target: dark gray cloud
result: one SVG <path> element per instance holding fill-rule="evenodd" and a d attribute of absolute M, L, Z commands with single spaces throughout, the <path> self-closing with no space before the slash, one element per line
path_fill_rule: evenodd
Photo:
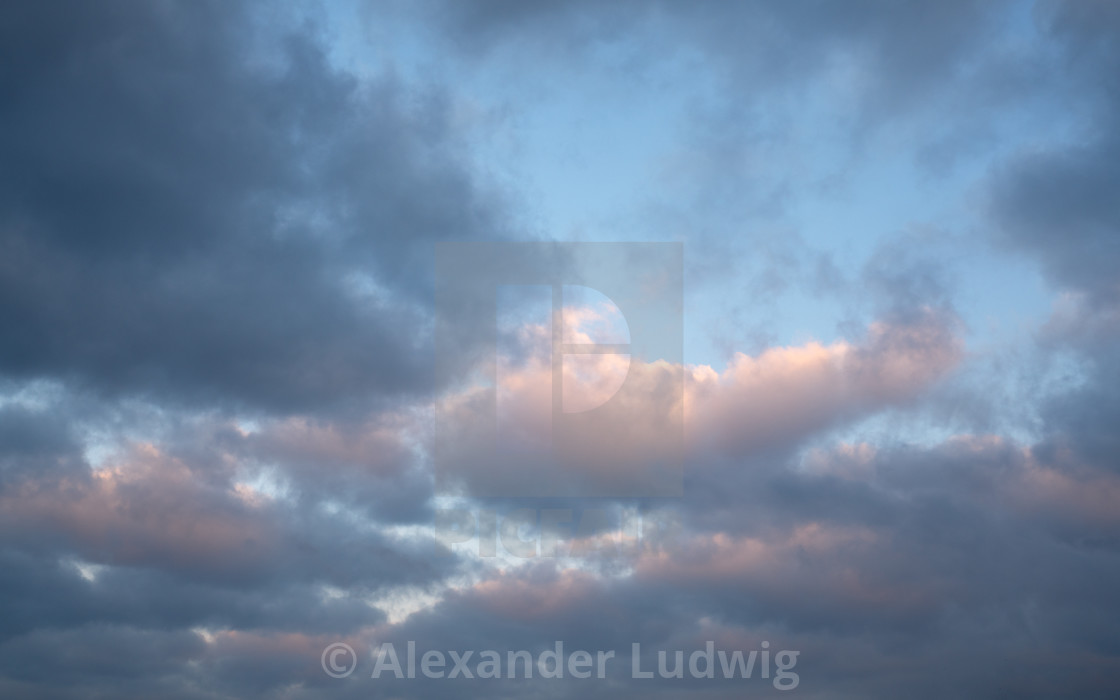
<path fill-rule="evenodd" d="M 1120 129 L 1116 126 L 1120 111 L 1118 93 L 1120 14 L 1112 3 L 1045 2 L 1039 12 L 1042 29 L 1050 34 L 1061 49 L 1061 67 L 1070 83 L 1080 88 L 1069 107 L 1085 114 L 1084 126 L 1065 143 L 1045 143 L 1017 155 L 1001 167 L 992 181 L 992 210 L 1005 242 L 1036 257 L 1054 282 L 1061 287 L 1085 292 L 1092 300 L 1114 305 L 1119 298 L 1115 270 L 1120 254 L 1120 206 L 1115 195 L 1120 176 Z"/>
<path fill-rule="evenodd" d="M 238 483 L 242 462 L 252 463 L 245 444 L 245 437 L 230 428 L 182 418 L 176 429 L 166 429 L 159 448 L 147 442 L 125 445 L 96 470 L 87 461 L 77 437 L 106 426 L 67 414 L 68 397 L 39 408 L 4 406 L 0 494 L 0 678 L 7 697 L 85 697 L 101 692 L 122 697 L 211 697 L 258 692 L 265 696 L 286 685 L 292 673 L 314 680 L 312 654 L 331 640 L 385 621 L 385 612 L 374 604 L 398 587 L 425 589 L 445 579 L 457 565 L 456 557 L 438 555 L 435 543 L 425 538 L 401 540 L 382 533 L 380 525 L 423 506 L 402 498 L 394 472 L 382 473 L 389 502 L 360 497 L 376 490 L 378 475 L 347 477 L 360 488 L 315 486 L 316 474 L 290 479 L 290 494 L 275 499 Z M 329 485 L 340 464 L 323 462 L 317 476 Z M 280 479 L 285 474 L 282 450 L 268 453 Z M 223 649 L 206 640 L 209 629 L 222 636 Z M 338 513 L 326 499 L 354 509 Z M 292 656 L 302 664 L 293 672 Z"/>
<path fill-rule="evenodd" d="M 35 477 L 45 472 L 55 476 L 82 476 L 88 467 L 79 452 L 80 442 L 67 421 L 21 407 L 10 405 L 0 407 L 0 493 L 11 486 Z"/>
<path fill-rule="evenodd" d="M 996 186 L 997 214 L 1009 243 L 1038 257 L 1052 279 L 1060 286 L 1085 292 L 1094 300 L 1115 304 L 1118 296 L 1115 269 L 1120 256 L 1120 205 L 1116 204 L 1115 187 L 1120 178 L 1120 134 L 1112 133 L 1070 147 L 1023 154 L 1007 165 Z"/>
<path fill-rule="evenodd" d="M 545 649 L 558 637 L 570 648 L 617 649 L 623 659 L 613 687 L 562 684 L 462 686 L 461 691 L 524 697 L 616 696 L 660 691 L 666 697 L 735 697 L 734 693 L 773 693 L 765 684 L 652 684 L 629 680 L 629 644 L 637 640 L 647 649 L 696 649 L 712 638 L 723 648 L 752 648 L 765 638 L 776 648 L 799 648 L 800 697 L 918 697 L 1019 695 L 1108 697 L 1120 677 L 1108 659 L 1116 654 L 1114 590 L 1120 578 L 1116 552 L 1119 519 L 1091 492 L 1119 484 L 1105 472 L 1045 465 L 1033 454 L 997 439 L 965 439 L 929 449 L 910 447 L 867 453 L 839 451 L 821 458 L 809 472 L 746 463 L 738 502 L 697 507 L 677 544 L 632 559 L 633 575 L 606 579 L 542 561 L 503 573 L 395 626 L 381 626 L 367 640 L 367 644 L 415 639 L 436 649 Z M 438 697 L 442 686 L 435 682 L 395 685 L 417 697 Z"/>
<path fill-rule="evenodd" d="M 0 483 L 0 540 L 5 548 L 46 557 L 71 558 L 94 565 L 147 568 L 186 582 L 244 589 L 292 585 L 327 585 L 371 592 L 395 585 L 430 583 L 443 577 L 455 561 L 434 556 L 434 545 L 424 541 L 398 542 L 377 529 L 379 525 L 424 517 L 430 490 L 416 486 L 390 462 L 379 471 L 321 460 L 312 474 L 301 464 L 272 459 L 274 479 L 290 493 L 278 494 L 252 486 L 254 458 L 223 432 L 198 430 L 165 441 L 161 447 L 143 442 L 128 444 L 96 469 L 89 465 L 77 445 L 64 441 L 41 444 L 33 455 L 10 440 L 5 446 L 5 461 L 24 467 L 19 471 L 5 469 L 5 480 Z M 24 425 L 48 422 L 41 414 L 28 413 L 21 418 Z M 176 441 L 194 441 L 190 450 L 177 448 Z M 388 498 L 377 498 L 378 487 L 388 492 Z"/>
<path fill-rule="evenodd" d="M 1120 206 L 1116 194 L 1120 179 L 1120 102 L 1117 79 L 1120 74 L 1120 13 L 1112 3 L 1051 2 L 1042 4 L 1038 13 L 1040 25 L 1060 48 L 1060 64 L 1070 84 L 1078 88 L 1069 108 L 1083 115 L 1081 127 L 1062 141 L 1045 143 L 1011 157 L 995 170 L 989 183 L 992 218 L 1000 243 L 1037 261 L 1054 286 L 1068 295 L 1042 333 L 1044 348 L 1072 352 L 1079 362 L 1076 382 L 1046 402 L 1040 409 L 1047 436 L 1040 454 L 1052 463 L 1061 463 L 1063 452 L 1073 452 L 1081 461 L 1116 471 L 1120 446 L 1115 427 L 1120 421 L 1120 407 L 1115 390 L 1120 373 L 1119 339 L 1120 283 L 1115 271 L 1120 263 Z"/>
<path fill-rule="evenodd" d="M 263 8 L 207 3 L 157 5 L 52 3 L 4 8 L 0 150 L 0 321 L 7 330 L 0 342 L 0 372 L 16 378 L 59 377 L 105 391 L 287 411 L 425 390 L 429 381 L 425 303 L 430 295 L 429 241 L 473 236 L 498 237 L 503 228 L 495 202 L 477 189 L 459 163 L 445 103 L 437 92 L 416 95 L 390 79 L 363 83 L 331 66 L 313 31 L 253 19 Z"/>

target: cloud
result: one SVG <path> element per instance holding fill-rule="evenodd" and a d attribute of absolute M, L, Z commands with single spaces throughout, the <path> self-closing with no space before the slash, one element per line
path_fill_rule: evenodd
<path fill-rule="evenodd" d="M 447 108 L 438 93 L 416 94 L 390 77 L 362 82 L 332 65 L 316 33 L 263 18 L 263 7 L 200 3 L 159 6 L 57 4 L 5 9 L 3 91 L 11 97 L 0 115 L 0 321 L 9 331 L 0 342 L 0 371 L 19 379 L 60 378 L 113 395 L 139 395 L 195 405 L 221 404 L 278 412 L 326 406 L 366 405 L 393 395 L 424 393 L 431 388 L 425 358 L 427 248 L 432 240 L 503 235 L 500 207 L 461 166 Z"/>
<path fill-rule="evenodd" d="M 1113 195 L 1118 178 L 1117 157 L 1120 152 L 1120 135 L 1115 126 L 1120 107 L 1115 88 L 1115 77 L 1120 61 L 1114 38 L 1120 30 L 1120 16 L 1109 3 L 1054 2 L 1041 5 L 1041 25 L 1060 48 L 1059 61 L 1070 82 L 1081 88 L 1068 107 L 1081 116 L 1077 129 L 1063 141 L 1036 143 L 1001 164 L 990 182 L 992 213 L 1004 243 L 1035 256 L 1056 285 L 1086 293 L 1092 301 L 1115 305 L 1118 292 L 1113 269 L 1120 253 L 1115 233 L 1120 224 L 1120 210 Z"/>
<path fill-rule="evenodd" d="M 865 340 L 858 346 L 841 341 L 826 346 L 815 342 L 801 347 L 771 348 L 754 358 L 738 353 L 721 376 L 708 368 L 698 368 L 692 373 L 687 410 L 691 430 L 701 444 L 715 435 L 733 454 L 795 443 L 824 429 L 912 400 L 955 367 L 962 355 L 961 341 L 954 334 L 952 319 L 928 309 L 918 320 L 909 324 L 876 323 L 871 326 Z"/>
<path fill-rule="evenodd" d="M 0 696 L 18 698 L 440 697 L 731 698 L 782 693 L 770 681 L 641 683 L 629 677 L 631 643 L 642 643 L 647 668 L 659 649 L 797 649 L 800 698 L 1065 696 L 1113 698 L 1120 681 L 1115 591 L 1120 582 L 1120 418 L 1116 268 L 1117 10 L 1090 2 L 899 4 L 452 3 L 285 9 L 204 1 L 185 3 L 44 3 L 0 7 L 0 368 Z M 432 368 L 433 241 L 530 239 L 537 211 L 514 185 L 491 189 L 513 152 L 536 168 L 541 132 L 561 155 L 614 107 L 635 149 L 609 147 L 602 160 L 651 174 L 655 188 L 611 207 L 613 231 L 626 231 L 626 206 L 646 211 L 652 238 L 687 239 L 694 319 L 685 348 L 709 331 L 729 338 L 726 366 L 602 353 L 565 361 L 563 409 L 585 410 L 612 398 L 622 379 L 640 389 L 567 450 L 583 468 L 561 474 L 573 486 L 608 485 L 655 463 L 684 462 L 683 498 L 477 499 L 481 486 L 540 480 L 531 469 L 552 425 L 552 329 L 527 323 L 498 337 L 497 406 L 485 385 L 450 381 L 495 343 L 491 325 L 466 316 L 450 367 Z M 607 682 L 379 683 L 369 680 L 374 645 L 388 641 L 442 649 L 544 650 L 561 639 L 567 648 L 618 651 Z M 471 513 L 554 506 L 606 521 L 538 527 L 576 550 L 565 557 L 484 556 L 438 544 L 430 523 L 447 501 Z M 1031 305 L 978 309 L 954 284 L 957 273 L 984 277 L 979 294 L 1004 284 L 1006 270 L 959 266 L 989 240 L 1037 262 L 1059 299 L 1049 319 L 1032 318 L 1006 353 L 990 352 L 982 324 Z M 783 342 L 742 346 L 744 309 L 768 306 L 803 284 L 819 302 L 843 302 L 837 340 L 796 327 Z M 507 439 L 498 455 L 470 428 L 452 440 L 467 488 L 450 496 L 435 490 L 433 406 L 497 420 Z M 359 670 L 346 681 L 324 675 L 320 653 L 339 640 L 359 651 Z M 618 329 L 600 309 L 567 309 L 578 343 Z M 846 191 L 872 190 L 872 203 L 803 208 Z M 492 310 L 490 288 L 479 298 L 450 299 L 447 311 Z M 509 110 L 499 133 L 483 133 L 472 113 Z M 654 95 L 668 119 L 629 123 Z M 611 174 L 566 170 L 613 195 Z M 896 177 L 919 177 L 908 198 L 894 199 Z M 377 44 L 349 20 L 376 19 Z M 878 233 L 880 204 L 901 227 Z M 518 267 L 484 252 L 471 264 Z M 816 226 L 839 241 L 823 250 Z M 553 192 L 548 206 L 579 208 Z M 576 260 L 546 260 L 551 273 Z M 746 267 L 732 253 L 755 251 Z"/>
<path fill-rule="evenodd" d="M 1026 692 L 1032 687 L 1076 688 L 1079 693 L 1102 698 L 1116 678 L 1109 598 L 1120 573 L 1115 560 L 1116 476 L 1084 464 L 1046 465 L 1031 450 L 994 436 L 962 435 L 928 448 L 907 446 L 884 449 L 847 445 L 813 454 L 810 471 L 788 461 L 780 472 L 755 472 L 735 503 L 715 504 L 687 500 L 676 506 L 686 511 L 719 509 L 748 530 L 726 532 L 717 518 L 688 517 L 680 538 L 659 548 L 632 550 L 622 556 L 630 568 L 624 576 L 605 574 L 618 569 L 568 569 L 562 560 L 534 560 L 496 572 L 475 585 L 449 593 L 441 602 L 394 625 L 380 625 L 369 633 L 368 644 L 415 639 L 434 648 L 544 648 L 549 643 L 541 631 L 558 632 L 570 648 L 619 649 L 625 658 L 632 640 L 652 649 L 702 648 L 703 640 L 715 640 L 723 648 L 755 648 L 763 638 L 775 647 L 800 649 L 802 688 L 809 697 L 889 697 L 905 690 L 920 697 L 937 697 L 950 687 L 969 687 L 981 693 Z M 715 698 L 733 690 L 716 684 L 662 691 L 673 697 L 700 692 Z M 640 693 L 642 686 L 622 672 L 609 692 Z M 821 511 L 794 491 L 827 493 L 832 508 Z M 539 686 L 543 698 L 576 692 L 565 685 Z M 420 698 L 439 691 L 418 683 L 408 687 Z M 1083 674 L 1086 665 L 1099 668 L 1098 674 Z M 878 680 L 869 686 L 865 674 L 876 673 Z M 1029 672 L 1004 673 L 1027 664 Z"/>

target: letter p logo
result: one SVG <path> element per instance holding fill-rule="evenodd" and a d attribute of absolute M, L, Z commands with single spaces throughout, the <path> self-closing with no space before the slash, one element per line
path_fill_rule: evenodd
<path fill-rule="evenodd" d="M 436 251 L 436 366 L 438 383 L 447 388 L 436 408 L 435 467 L 441 487 L 454 491 L 464 489 L 476 496 L 515 497 L 631 497 L 680 496 L 682 491 L 683 411 L 682 245 L 670 243 L 507 243 L 438 243 Z"/>

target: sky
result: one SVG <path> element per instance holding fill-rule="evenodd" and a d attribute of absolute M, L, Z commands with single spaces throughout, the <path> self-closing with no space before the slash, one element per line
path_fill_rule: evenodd
<path fill-rule="evenodd" d="M 0 6 L 0 696 L 7 698 L 677 698 L 1118 697 L 1120 679 L 1120 216 L 1120 4 L 1098 0 L 895 2 L 602 1 L 47 2 Z M 546 662 L 529 678 L 395 678 L 386 661 L 412 642 L 419 651 L 471 652 L 471 672 L 484 652 L 615 651 L 602 677 L 548 677 Z M 684 666 L 706 647 L 759 661 L 750 678 L 707 678 Z M 659 671 L 682 651 L 682 678 Z"/>

